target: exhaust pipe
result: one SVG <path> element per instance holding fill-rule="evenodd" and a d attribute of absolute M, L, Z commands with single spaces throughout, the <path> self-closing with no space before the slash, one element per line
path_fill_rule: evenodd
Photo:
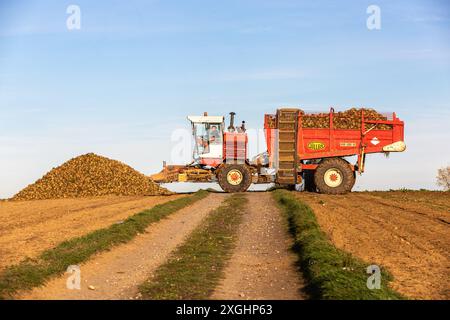
<path fill-rule="evenodd" d="M 244 133 L 246 132 L 245 121 L 242 121 L 242 123 L 240 129 L 241 132 Z"/>
<path fill-rule="evenodd" d="M 234 132 L 235 131 L 234 122 L 234 117 L 236 113 L 234 112 L 230 112 L 230 124 L 228 128 L 229 133 L 230 132 Z"/>

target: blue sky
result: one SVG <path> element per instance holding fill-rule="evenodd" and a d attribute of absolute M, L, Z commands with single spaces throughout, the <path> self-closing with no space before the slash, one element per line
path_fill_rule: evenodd
<path fill-rule="evenodd" d="M 169 159 L 172 148 L 171 135 L 174 129 L 188 128 L 187 115 L 208 112 L 215 115 L 224 115 L 233 110 L 253 128 L 261 128 L 264 113 L 270 113 L 280 106 L 298 106 L 308 110 L 345 109 L 354 106 L 368 106 L 383 111 L 395 111 L 406 123 L 407 152 L 391 155 L 389 160 L 378 154 L 368 158 L 367 171 L 358 181 L 355 189 L 435 188 L 435 174 L 438 168 L 450 164 L 450 4 L 446 1 L 297 1 L 278 0 L 228 1 L 10 1 L 0 0 L 0 198 L 10 196 L 54 167 L 81 153 L 94 152 L 126 162 L 144 173 L 152 173 L 160 168 L 162 160 Z M 73 3 L 81 8 L 81 29 L 69 31 L 66 26 L 66 8 Z M 381 8 L 381 30 L 367 30 L 367 7 L 373 4 Z"/>

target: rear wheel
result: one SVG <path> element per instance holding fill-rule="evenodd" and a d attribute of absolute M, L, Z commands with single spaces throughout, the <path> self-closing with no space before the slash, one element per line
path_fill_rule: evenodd
<path fill-rule="evenodd" d="M 246 191 L 249 187 L 252 181 L 252 177 L 251 172 L 247 166 L 243 165 L 231 164 L 233 165 L 226 165 L 222 168 L 220 170 L 218 174 L 218 181 L 221 188 L 226 192 L 231 192 L 229 193 L 238 192 L 242 192 Z"/>
<path fill-rule="evenodd" d="M 314 181 L 316 185 L 319 192 L 329 194 L 342 194 L 350 192 L 355 182 L 355 175 L 348 162 L 340 158 L 332 158 L 323 160 L 318 166 L 314 175 Z"/>

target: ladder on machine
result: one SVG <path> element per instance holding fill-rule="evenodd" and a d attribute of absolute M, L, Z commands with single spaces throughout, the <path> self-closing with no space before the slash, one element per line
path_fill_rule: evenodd
<path fill-rule="evenodd" d="M 276 178 L 278 183 L 292 185 L 297 183 L 297 139 L 298 121 L 299 109 L 277 109 L 277 116 L 278 140 L 278 169 Z"/>

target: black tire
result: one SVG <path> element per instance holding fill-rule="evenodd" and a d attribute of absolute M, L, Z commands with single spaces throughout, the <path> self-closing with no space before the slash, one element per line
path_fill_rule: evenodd
<path fill-rule="evenodd" d="M 314 181 L 319 192 L 327 194 L 343 194 L 350 192 L 355 182 L 355 175 L 348 162 L 340 158 L 330 158 L 322 160 L 318 167 L 314 175 Z"/>
<path fill-rule="evenodd" d="M 245 165 L 232 164 L 228 165 L 224 165 L 219 171 L 217 176 L 220 187 L 226 192 L 231 193 L 240 192 L 244 192 L 248 189 L 252 182 L 252 175 L 250 169 Z M 238 184 L 232 184 L 232 177 L 233 173 L 238 176 L 236 183 Z"/>

